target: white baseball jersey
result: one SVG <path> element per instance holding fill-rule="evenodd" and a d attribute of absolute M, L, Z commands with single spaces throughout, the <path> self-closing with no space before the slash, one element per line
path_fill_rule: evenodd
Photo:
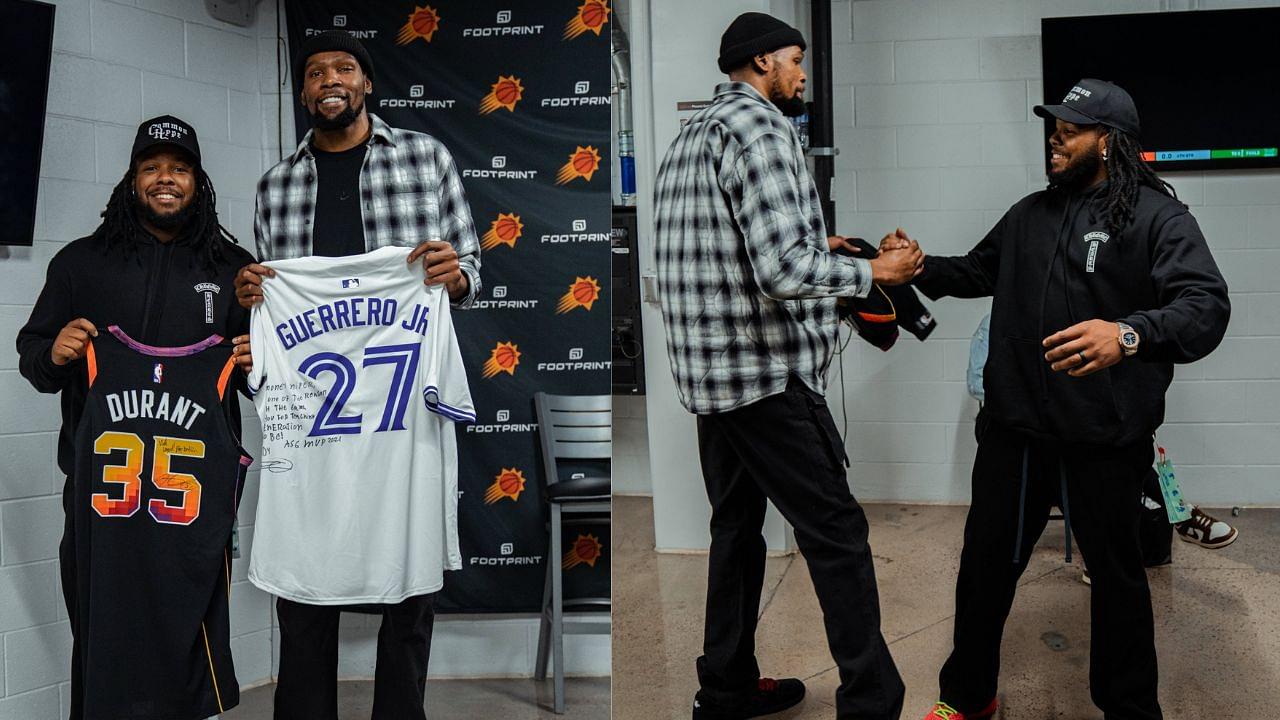
<path fill-rule="evenodd" d="M 475 414 L 444 288 L 424 285 L 421 263 L 407 264 L 408 248 L 389 247 L 346 258 L 310 257 L 270 262 L 277 276 L 262 280 L 263 302 L 251 312 L 251 342 L 254 364 L 249 380 L 263 433 L 259 498 L 249 571 L 249 580 L 264 591 L 293 600 L 313 604 L 393 603 L 442 588 L 444 570 L 462 567 L 457 536 L 457 450 L 453 422 L 474 422 Z"/>

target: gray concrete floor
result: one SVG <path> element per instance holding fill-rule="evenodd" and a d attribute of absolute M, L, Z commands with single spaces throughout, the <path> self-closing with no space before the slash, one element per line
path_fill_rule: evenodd
<path fill-rule="evenodd" d="M 550 680 L 544 682 L 522 679 L 436 680 L 428 681 L 426 696 L 427 717 L 433 720 L 474 720 L 478 718 L 499 718 L 506 720 L 608 720 L 610 716 L 610 680 L 606 678 L 566 678 L 566 714 L 556 716 L 552 711 L 552 693 Z M 368 720 L 373 704 L 373 681 L 349 681 L 338 683 L 338 712 L 340 720 Z M 271 720 L 274 685 L 267 685 L 242 692 L 240 706 L 219 716 L 221 720 Z"/>
<path fill-rule="evenodd" d="M 1246 509 L 1240 517 L 1206 508 L 1237 525 L 1242 535 L 1231 547 L 1212 551 L 1174 540 L 1174 565 L 1149 571 L 1155 615 L 1164 717 L 1227 720 L 1274 716 L 1280 686 L 1280 510 Z M 657 554 L 654 547 L 651 501 L 646 498 L 614 498 L 613 642 L 614 720 L 688 719 L 696 682 L 693 663 L 700 653 L 706 582 L 706 555 Z M 922 718 L 937 697 L 937 672 L 951 647 L 953 595 L 966 507 L 867 505 L 885 634 L 907 688 L 903 719 Z M 1062 524 L 1051 521 L 1021 582 L 1002 643 L 1001 719 L 1103 718 L 1088 696 L 1089 588 L 1080 582 L 1080 566 L 1064 566 Z M 820 612 L 806 567 L 799 556 L 769 558 L 757 637 L 757 654 L 763 675 L 804 678 L 809 692 L 801 706 L 775 717 L 787 720 L 833 719 L 837 676 L 826 646 Z"/>

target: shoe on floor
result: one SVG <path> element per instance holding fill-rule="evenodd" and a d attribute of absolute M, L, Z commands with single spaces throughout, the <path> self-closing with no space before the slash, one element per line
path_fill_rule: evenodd
<path fill-rule="evenodd" d="M 744 696 L 738 701 L 731 703 L 709 700 L 700 690 L 695 697 L 692 714 L 693 720 L 743 720 L 776 713 L 799 704 L 805 695 L 805 687 L 799 679 L 792 678 L 777 680 L 769 678 L 759 678 L 756 690 Z"/>
<path fill-rule="evenodd" d="M 929 714 L 925 716 L 924 720 L 981 720 L 993 717 L 999 707 L 998 698 L 993 698 L 986 708 L 977 713 L 965 714 L 956 710 L 946 703 L 939 701 L 934 705 Z"/>
<path fill-rule="evenodd" d="M 1234 527 L 1203 512 L 1199 507 L 1193 506 L 1191 512 L 1191 519 L 1175 525 L 1175 529 L 1183 541 L 1193 543 L 1209 549 L 1216 549 L 1224 547 L 1235 541 L 1239 533 Z"/>
<path fill-rule="evenodd" d="M 1087 567 L 1083 567 L 1081 577 L 1080 579 L 1082 583 L 1088 586 L 1091 586 L 1091 578 Z"/>

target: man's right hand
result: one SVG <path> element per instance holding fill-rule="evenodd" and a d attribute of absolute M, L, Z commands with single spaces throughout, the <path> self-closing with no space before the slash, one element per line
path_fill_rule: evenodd
<path fill-rule="evenodd" d="M 89 338 L 98 336 L 97 328 L 88 320 L 84 318 L 78 318 L 71 321 L 60 331 L 55 340 L 51 352 L 51 360 L 56 366 L 61 366 L 84 357 Z"/>
<path fill-rule="evenodd" d="M 885 286 L 901 285 L 909 282 L 923 270 L 924 255 L 916 241 L 912 240 L 899 227 L 894 234 L 882 240 L 879 257 L 871 260 L 873 282 Z"/>
<path fill-rule="evenodd" d="M 275 271 L 267 266 L 255 263 L 250 263 L 239 270 L 234 281 L 236 297 L 240 305 L 246 309 L 251 309 L 263 300 L 261 285 L 262 277 L 275 277 Z"/>

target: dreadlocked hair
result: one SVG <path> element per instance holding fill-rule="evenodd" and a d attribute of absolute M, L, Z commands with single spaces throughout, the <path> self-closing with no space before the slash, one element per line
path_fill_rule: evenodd
<path fill-rule="evenodd" d="M 1109 183 L 1109 188 L 1104 200 L 1108 229 L 1112 236 L 1118 236 L 1133 218 L 1140 186 L 1146 186 L 1177 200 L 1176 192 L 1172 186 L 1155 174 L 1146 161 L 1142 160 L 1142 149 L 1137 140 L 1127 133 L 1113 128 L 1108 133 L 1106 166 Z"/>
<path fill-rule="evenodd" d="M 196 167 L 196 196 L 192 202 L 195 207 L 190 219 L 172 242 L 194 246 L 206 269 L 215 272 L 224 259 L 222 239 L 238 245 L 236 238 L 218 222 L 216 207 L 216 194 L 211 180 L 203 168 Z M 120 248 L 126 257 L 136 255 L 138 246 L 135 240 L 140 234 L 147 232 L 140 222 L 134 192 L 135 172 L 131 167 L 113 190 L 106 207 L 101 214 L 103 221 L 91 235 L 107 249 Z"/>

